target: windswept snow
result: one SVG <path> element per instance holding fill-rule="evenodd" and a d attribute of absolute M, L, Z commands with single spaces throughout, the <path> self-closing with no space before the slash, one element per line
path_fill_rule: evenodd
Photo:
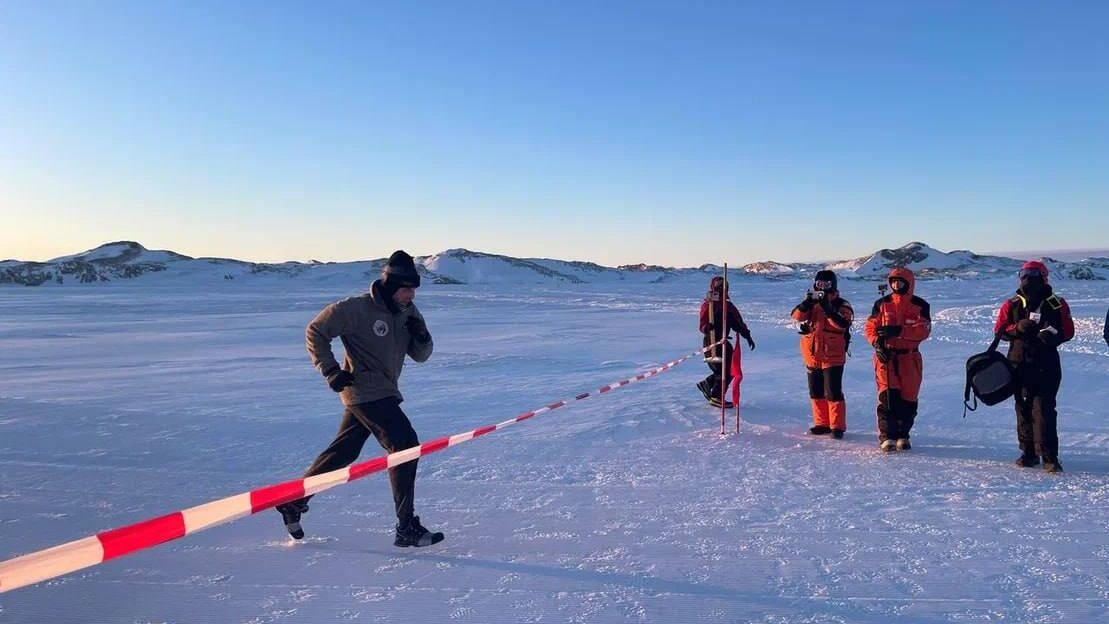
<path fill-rule="evenodd" d="M 804 293 L 803 283 L 754 281 L 734 285 L 732 293 L 753 330 L 759 349 L 744 353 L 743 433 L 719 438 L 718 412 L 704 405 L 693 385 L 707 372 L 699 361 L 421 460 L 416 505 L 425 524 L 448 534 L 441 546 L 417 551 L 393 549 L 391 502 L 383 474 L 314 498 L 304 523 L 310 539 L 291 545 L 275 512 L 267 512 L 47 583 L 0 595 L 0 623 L 173 622 L 748 622 L 775 623 L 1002 622 L 1093 623 L 1109 611 L 1109 355 L 1100 335 L 1109 295 L 1105 282 L 1069 282 L 1059 288 L 1074 308 L 1079 336 L 1064 348 L 1065 379 L 1060 399 L 1061 476 L 1010 465 L 1017 453 L 1011 404 L 962 415 L 963 361 L 988 343 L 993 314 L 1013 285 L 1009 280 L 922 282 L 936 319 L 934 337 L 923 346 L 926 373 L 913 452 L 887 456 L 876 451 L 873 379 L 865 342 L 857 337 L 846 372 L 849 434 L 844 441 L 807 437 L 808 402 L 795 332 L 786 315 Z M 306 359 L 302 328 L 322 306 L 365 284 L 336 269 L 328 281 L 258 281 L 215 288 L 168 282 L 83 288 L 5 290 L 0 329 L 0 560 L 301 474 L 334 433 L 341 407 Z M 695 318 L 704 279 L 646 284 L 503 287 L 427 286 L 417 298 L 437 341 L 430 362 L 405 368 L 405 406 L 423 440 L 492 423 L 646 369 L 700 346 Z M 873 283 L 847 281 L 844 294 L 862 311 L 875 297 Z M 371 440 L 362 457 L 379 453 Z"/>

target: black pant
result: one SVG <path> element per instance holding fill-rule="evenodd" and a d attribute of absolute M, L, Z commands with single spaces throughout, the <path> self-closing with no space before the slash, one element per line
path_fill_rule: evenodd
<path fill-rule="evenodd" d="M 725 384 L 730 384 L 732 378 L 731 369 L 731 362 L 733 353 L 733 349 L 730 343 L 726 342 L 723 344 L 724 350 L 724 354 L 722 362 L 706 362 L 711 371 L 710 375 L 705 379 L 712 391 L 712 396 L 719 397 L 721 393 L 721 378 Z M 720 347 L 718 346 L 708 353 L 713 357 L 720 357 Z"/>
<path fill-rule="evenodd" d="M 842 388 L 844 366 L 836 366 L 823 369 L 807 368 L 807 376 L 810 398 L 815 399 L 824 399 L 837 402 L 845 400 Z"/>
<path fill-rule="evenodd" d="M 1055 462 L 1058 458 L 1058 444 L 1056 398 L 1061 382 L 1060 372 L 1034 369 L 1018 369 L 1017 377 L 1020 383 L 1015 405 L 1018 439 L 1022 453 L 1026 456 L 1040 456 L 1046 461 Z"/>
<path fill-rule="evenodd" d="M 391 453 L 407 449 L 420 444 L 417 435 L 408 419 L 399 406 L 399 400 L 393 396 L 375 401 L 349 406 L 345 409 L 337 435 L 328 447 L 320 454 L 304 476 L 308 477 L 346 467 L 357 459 L 370 434 L 374 435 L 382 448 Z M 398 522 L 403 525 L 414 515 L 414 490 L 418 459 L 388 469 Z"/>
<path fill-rule="evenodd" d="M 888 389 L 879 393 L 879 400 L 877 408 L 877 418 L 880 441 L 909 438 L 918 410 L 918 402 L 905 400 L 898 389 Z"/>

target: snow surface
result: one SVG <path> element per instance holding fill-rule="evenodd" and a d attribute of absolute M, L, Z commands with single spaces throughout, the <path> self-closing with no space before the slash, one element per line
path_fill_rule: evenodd
<path fill-rule="evenodd" d="M 50 582 L 0 595 L 0 623 L 173 622 L 790 622 L 1098 622 L 1109 609 L 1109 355 L 1100 335 L 1109 293 L 1106 282 L 1069 282 L 1061 287 L 1077 316 L 1078 338 L 1064 348 L 1065 379 L 1060 398 L 1061 476 L 1010 465 L 1017 453 L 1011 404 L 981 410 L 962 419 L 964 358 L 986 346 L 994 310 L 1013 285 L 1007 280 L 925 282 L 918 293 L 932 302 L 936 333 L 924 346 L 926 376 L 913 451 L 889 456 L 876 451 L 872 368 L 861 338 L 846 372 L 850 432 L 844 441 L 804 436 L 810 413 L 795 333 L 786 316 L 805 284 L 752 281 L 732 286 L 759 346 L 746 355 L 742 435 L 718 437 L 718 412 L 706 406 L 693 386 L 707 371 L 695 360 L 659 376 L 420 460 L 417 508 L 426 525 L 446 531 L 446 543 L 419 551 L 393 549 L 391 500 L 382 474 L 316 497 L 304 522 L 310 539 L 290 544 L 275 511 L 260 514 Z M 151 277 L 84 288 L 3 290 L 0 323 L 0 560 L 298 475 L 334 434 L 341 407 L 306 360 L 302 328 L 323 305 L 365 287 L 361 277 L 338 273 L 326 282 L 266 281 L 181 286 Z M 532 287 L 427 286 L 417 298 L 437 340 L 430 362 L 405 368 L 405 407 L 424 440 L 494 422 L 646 369 L 699 347 L 695 318 L 704 280 L 644 285 Z M 843 289 L 861 313 L 874 298 L 873 283 L 849 282 Z M 362 458 L 379 453 L 371 441 Z"/>

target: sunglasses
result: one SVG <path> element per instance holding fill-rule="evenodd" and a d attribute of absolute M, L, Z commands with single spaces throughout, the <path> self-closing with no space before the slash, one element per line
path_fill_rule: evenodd
<path fill-rule="evenodd" d="M 814 282 L 814 288 L 818 290 L 829 290 L 833 288 L 834 284 L 831 280 L 818 280 Z"/>
<path fill-rule="evenodd" d="M 1043 277 L 1043 273 L 1038 269 L 1022 269 L 1019 273 L 1019 277 L 1022 279 L 1029 277 Z"/>
<path fill-rule="evenodd" d="M 888 281 L 891 287 L 896 290 L 899 289 L 907 288 L 908 282 L 902 278 L 896 277 L 894 278 L 890 278 Z"/>

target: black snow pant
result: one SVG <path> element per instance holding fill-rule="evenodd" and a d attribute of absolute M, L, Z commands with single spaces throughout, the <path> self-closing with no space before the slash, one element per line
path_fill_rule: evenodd
<path fill-rule="evenodd" d="M 900 390 L 888 388 L 880 393 L 876 411 L 879 437 L 879 441 L 905 439 L 909 438 L 918 410 L 918 401 L 908 401 L 903 398 Z"/>
<path fill-rule="evenodd" d="M 382 448 L 391 453 L 407 449 L 419 444 L 419 440 L 409 420 L 400 408 L 398 399 L 393 396 L 375 401 L 346 407 L 335 439 L 317 458 L 304 475 L 308 477 L 349 466 L 358 458 L 364 444 L 372 433 Z M 399 524 L 404 525 L 414 516 L 414 491 L 418 460 L 412 460 L 389 469 L 388 473 Z"/>
<path fill-rule="evenodd" d="M 730 384 L 732 379 L 731 368 L 731 362 L 733 354 L 733 348 L 729 341 L 723 344 L 724 350 L 723 362 L 706 362 L 711 371 L 710 375 L 705 378 L 705 381 L 712 390 L 712 396 L 717 397 L 721 396 L 721 380 L 725 384 Z M 712 356 L 719 357 L 721 348 L 717 347 L 710 352 Z"/>
<path fill-rule="evenodd" d="M 845 397 L 842 388 L 844 366 L 835 366 L 827 368 L 807 368 L 807 377 L 810 399 L 822 399 L 833 402 L 845 401 Z"/>
<path fill-rule="evenodd" d="M 1047 370 L 1032 368 L 1018 368 L 1017 375 L 1020 387 L 1016 395 L 1015 408 L 1017 419 L 1017 431 L 1019 444 L 1023 455 L 1027 457 L 1037 456 L 1042 457 L 1045 462 L 1056 462 L 1058 458 L 1058 444 L 1056 398 L 1061 382 L 1061 372 L 1057 370 Z"/>

